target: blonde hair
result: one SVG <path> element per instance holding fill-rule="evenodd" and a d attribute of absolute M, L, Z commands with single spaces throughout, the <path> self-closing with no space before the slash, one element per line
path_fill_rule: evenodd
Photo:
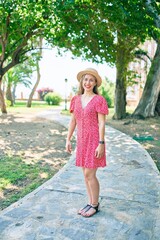
<path fill-rule="evenodd" d="M 84 92 L 83 83 L 82 85 L 83 81 L 83 80 L 86 74 L 85 75 L 84 74 L 80 80 L 78 92 L 78 95 L 82 95 Z M 95 87 L 94 85 L 93 92 L 94 93 L 98 95 L 99 95 L 97 84 Z M 94 76 L 96 83 L 97 81 L 97 80 L 95 76 Z"/>

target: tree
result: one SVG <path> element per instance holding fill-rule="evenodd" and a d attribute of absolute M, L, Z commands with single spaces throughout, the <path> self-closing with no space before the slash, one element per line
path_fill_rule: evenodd
<path fill-rule="evenodd" d="M 4 81 L 2 82 L 6 83 L 6 98 L 11 102 L 11 106 L 13 106 L 15 102 L 15 94 L 16 88 L 18 84 L 22 84 L 26 87 L 30 87 L 31 83 L 30 79 L 33 72 L 34 70 L 35 72 L 35 66 L 34 59 L 30 56 L 25 62 L 18 65 L 8 71 L 7 72 L 4 77 Z"/>
<path fill-rule="evenodd" d="M 0 5 L 1 30 L 0 35 L 0 105 L 2 113 L 7 113 L 2 89 L 1 89 L 3 77 L 8 70 L 20 63 L 24 62 L 28 58 L 27 53 L 33 50 L 33 45 L 34 39 L 39 36 L 43 36 L 47 37 L 47 34 L 49 34 L 51 28 L 53 28 L 56 23 L 56 18 L 53 18 L 53 5 L 52 0 L 40 0 L 36 1 L 24 0 L 23 1 L 19 0 L 1 0 Z"/>
<path fill-rule="evenodd" d="M 36 62 L 37 78 L 36 83 L 35 83 L 29 96 L 28 102 L 27 103 L 27 107 L 31 107 L 33 96 L 39 84 L 41 78 L 40 71 L 39 60 L 41 59 L 42 55 L 42 45 L 43 41 L 41 40 L 43 40 L 40 36 L 39 43 L 39 49 L 38 56 L 36 58 Z"/>
<path fill-rule="evenodd" d="M 61 31 L 63 25 L 63 31 L 64 41 L 57 45 L 62 48 L 70 49 L 75 56 L 81 56 L 86 59 L 92 60 L 93 62 L 102 63 L 106 62 L 116 66 L 117 72 L 116 79 L 115 102 L 115 111 L 114 118 L 120 119 L 126 116 L 126 80 L 128 65 L 134 58 L 134 50 L 139 44 L 145 40 L 147 32 L 147 26 L 148 22 L 145 17 L 144 12 L 144 8 L 142 2 L 138 0 L 130 1 L 118 1 L 120 0 L 107 1 L 67 1 L 56 1 L 56 7 L 55 11 L 60 20 L 56 32 Z M 51 39 L 55 43 L 55 41 Z"/>
<path fill-rule="evenodd" d="M 3 92 L 5 92 L 5 83 L 7 83 L 6 86 L 7 84 L 6 89 L 6 99 L 11 103 L 7 105 L 13 106 L 14 105 L 14 101 L 11 89 L 11 82 L 9 80 L 10 76 L 12 76 L 12 73 L 10 72 L 8 72 L 8 78 L 7 75 L 4 76 L 5 80 L 3 81 L 4 87 L 3 88 Z"/>
<path fill-rule="evenodd" d="M 150 19 L 152 23 L 152 27 L 150 29 L 150 36 L 156 41 L 157 45 L 157 49 L 153 60 L 150 69 L 143 92 L 142 96 L 138 105 L 133 114 L 134 117 L 141 116 L 145 118 L 148 117 L 154 117 L 156 112 L 160 115 L 159 103 L 160 99 L 159 97 L 160 95 L 160 14 L 160 3 L 157 1 L 151 0 L 147 0 L 145 1 L 144 1 L 146 9 L 146 13 Z"/>

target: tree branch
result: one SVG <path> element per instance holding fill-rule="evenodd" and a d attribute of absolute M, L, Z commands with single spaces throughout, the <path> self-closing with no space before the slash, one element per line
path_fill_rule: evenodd
<path fill-rule="evenodd" d="M 150 16 L 153 17 L 155 24 L 157 28 L 160 28 L 160 15 L 159 15 L 157 10 L 155 6 L 154 8 L 153 4 L 156 6 L 157 6 L 155 1 L 153 0 L 146 0 L 145 3 L 147 9 Z"/>
<path fill-rule="evenodd" d="M 22 56 L 23 55 L 22 51 L 25 46 L 27 46 L 27 41 L 33 36 L 34 36 L 40 32 L 41 32 L 40 30 L 34 31 L 36 29 L 35 24 L 30 30 L 23 39 L 22 43 L 16 48 L 12 55 L 12 60 L 7 66 L 3 68 L 3 72 L 4 74 L 10 69 L 14 66 L 18 64 L 19 62 L 20 64 L 19 60 L 21 55 Z"/>

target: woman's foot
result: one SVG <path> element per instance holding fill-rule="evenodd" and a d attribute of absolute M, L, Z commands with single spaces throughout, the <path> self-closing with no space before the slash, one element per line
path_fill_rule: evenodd
<path fill-rule="evenodd" d="M 91 206 L 92 205 L 88 204 L 87 205 L 79 210 L 78 213 L 80 215 L 85 212 L 89 210 Z"/>
<path fill-rule="evenodd" d="M 99 213 L 99 203 L 96 205 L 91 205 L 89 209 L 88 210 L 81 213 L 82 216 L 85 217 L 90 217 L 97 213 L 98 211 Z"/>

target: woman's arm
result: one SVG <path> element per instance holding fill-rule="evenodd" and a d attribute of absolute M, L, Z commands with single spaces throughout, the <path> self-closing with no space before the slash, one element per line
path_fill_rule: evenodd
<path fill-rule="evenodd" d="M 71 153 L 72 149 L 71 142 L 71 138 L 75 129 L 76 125 L 76 120 L 73 112 L 71 118 L 69 125 L 67 137 L 66 142 L 66 151 L 70 153 Z"/>
<path fill-rule="evenodd" d="M 99 131 L 99 141 L 104 141 L 105 137 L 105 116 L 104 114 L 98 113 L 98 117 Z M 105 152 L 105 144 L 99 143 L 98 147 L 96 148 L 95 155 L 98 159 L 99 158 L 103 157 L 103 156 Z"/>

